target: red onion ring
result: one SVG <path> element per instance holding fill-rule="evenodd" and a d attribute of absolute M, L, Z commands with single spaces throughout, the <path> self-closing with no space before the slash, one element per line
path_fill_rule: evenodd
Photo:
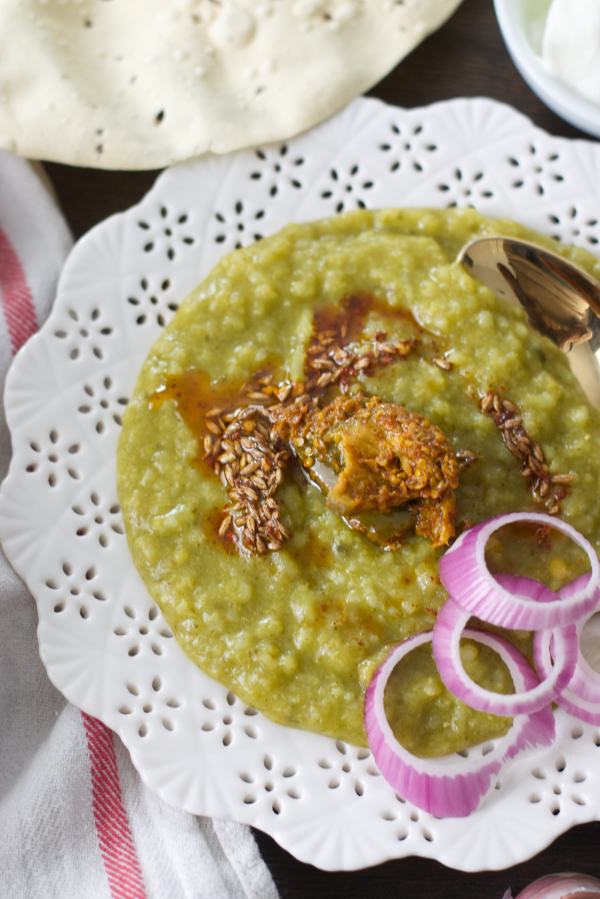
<path fill-rule="evenodd" d="M 600 675 L 587 662 L 583 656 L 579 647 L 579 642 L 583 628 L 587 622 L 598 609 L 600 605 L 600 595 L 597 604 L 590 612 L 580 618 L 575 626 L 578 645 L 578 658 L 574 674 L 566 687 L 555 700 L 558 705 L 576 717 L 593 725 L 600 725 Z M 554 653 L 554 630 L 537 631 L 534 637 L 534 658 L 537 669 L 541 676 L 547 677 L 553 670 L 550 652 Z M 589 581 L 590 575 L 586 574 L 569 583 L 558 591 L 558 596 L 567 598 Z"/>
<path fill-rule="evenodd" d="M 506 735 L 495 742 L 493 749 L 484 756 L 471 749 L 467 758 L 457 754 L 433 759 L 422 759 L 413 755 L 397 741 L 385 716 L 384 703 L 384 690 L 392 670 L 404 655 L 432 639 L 432 632 L 427 632 L 409 639 L 395 647 L 375 675 L 367 691 L 365 699 L 365 727 L 371 750 L 382 775 L 401 796 L 416 806 L 439 817 L 465 817 L 475 810 L 505 762 L 527 747 L 551 746 L 555 738 L 554 719 L 550 705 L 530 715 L 519 715 L 514 718 L 513 725 Z M 539 680 L 518 649 L 496 636 L 476 631 L 466 631 L 465 635 L 497 651 L 508 667 L 517 691 L 531 689 Z"/>
<path fill-rule="evenodd" d="M 567 688 L 583 699 L 600 704 L 600 674 L 592 668 L 583 655 L 580 648 L 576 670 Z M 600 591 L 597 597 L 597 604 L 590 612 L 579 619 L 576 625 L 578 641 L 580 642 L 583 629 L 590 619 L 600 609 Z M 559 592 L 560 596 L 569 596 L 573 590 L 577 590 L 577 585 L 581 582 L 587 583 L 590 576 L 586 574 L 563 587 Z"/>
<path fill-rule="evenodd" d="M 468 531 L 441 558 L 439 566 L 440 579 L 452 597 L 467 611 L 485 621 L 505 628 L 532 630 L 566 626 L 592 610 L 596 604 L 596 592 L 600 586 L 600 562 L 591 544 L 571 526 L 559 519 L 540 513 L 517 512 L 499 516 L 477 525 Z M 544 602 L 534 601 L 530 598 L 516 596 L 501 586 L 488 569 L 485 562 L 485 546 L 490 536 L 502 526 L 516 522 L 536 523 L 559 531 L 569 537 L 587 553 L 591 566 L 591 574 L 588 584 L 579 587 L 567 598 Z"/>
<path fill-rule="evenodd" d="M 527 691 L 506 695 L 487 690 L 475 683 L 465 672 L 460 656 L 460 638 L 471 616 L 470 612 L 464 610 L 454 599 L 448 598 L 439 612 L 433 632 L 433 654 L 439 674 L 448 690 L 472 708 L 497 715 L 510 716 L 535 712 L 547 705 L 567 687 L 574 673 L 578 656 L 578 644 L 575 624 L 554 631 L 555 643 L 555 665 L 551 667 L 541 684 L 535 675 L 533 685 Z M 511 576 L 520 595 L 527 594 L 531 583 L 535 592 L 537 583 L 526 578 Z M 549 649 L 552 632 L 548 630 L 544 639 Z M 525 665 L 532 671 L 527 660 L 521 655 Z"/>

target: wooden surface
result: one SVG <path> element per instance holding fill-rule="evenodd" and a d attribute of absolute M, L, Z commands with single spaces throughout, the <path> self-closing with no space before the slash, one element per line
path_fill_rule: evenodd
<path fill-rule="evenodd" d="M 261 849 L 283 897 L 290 899 L 398 899 L 403 896 L 424 899 L 501 899 L 510 884 L 514 896 L 530 881 L 547 873 L 567 870 L 584 872 L 600 877 L 600 822 L 574 828 L 531 861 L 505 871 L 464 874 L 444 868 L 436 862 L 415 858 L 393 861 L 365 871 L 344 873 L 324 873 L 295 860 L 264 834 L 256 834 Z M 439 31 L 424 42 L 385 79 L 370 91 L 371 95 L 400 106 L 413 107 L 457 96 L 487 96 L 512 105 L 530 117 L 535 124 L 554 134 L 569 137 L 584 136 L 558 118 L 543 105 L 521 79 L 505 50 L 494 14 L 492 0 L 465 0 L 454 17 Z M 47 163 L 47 172 L 55 187 L 67 219 L 76 238 L 110 214 L 127 208 L 139 200 L 154 182 L 157 172 L 100 172 Z"/>

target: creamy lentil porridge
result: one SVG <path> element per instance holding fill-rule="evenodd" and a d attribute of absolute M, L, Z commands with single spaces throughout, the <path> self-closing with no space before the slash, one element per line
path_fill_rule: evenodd
<path fill-rule="evenodd" d="M 503 303 L 453 262 L 460 248 L 474 237 L 501 232 L 531 239 L 556 250 L 556 244 L 509 221 L 484 219 L 473 210 L 389 210 L 351 213 L 320 222 L 289 226 L 275 236 L 225 257 L 182 306 L 149 355 L 126 413 L 118 454 L 119 491 L 133 560 L 184 650 L 203 669 L 274 720 L 364 745 L 363 706 L 365 689 L 392 645 L 431 627 L 446 595 L 438 579 L 437 563 L 453 533 L 503 512 L 530 509 L 558 514 L 600 546 L 600 466 L 595 451 L 600 434 L 600 415 L 588 404 L 562 353 L 529 327 L 522 312 Z M 454 466 L 433 499 L 445 505 L 444 527 L 435 530 L 420 509 L 434 494 L 391 509 L 383 503 L 355 517 L 344 498 L 336 508 L 306 418 L 273 436 L 276 409 L 312 404 L 313 418 L 340 393 L 351 403 L 345 421 L 379 401 L 385 409 L 400 408 L 448 441 Z M 428 719 L 406 738 L 421 755 L 437 755 L 503 732 L 508 721 L 469 711 L 445 693 L 426 659 L 413 666 L 420 680 L 403 670 L 405 703 L 390 698 L 388 714 L 401 733 L 407 720 Z M 587 570 L 576 549 L 562 537 L 525 531 L 498 535 L 490 547 L 489 566 L 537 577 L 553 588 Z M 508 689 L 501 668 L 467 643 L 475 679 L 502 691 Z M 598 278 L 600 262 L 582 250 L 562 250 Z M 510 635 L 526 651 L 528 634 Z"/>

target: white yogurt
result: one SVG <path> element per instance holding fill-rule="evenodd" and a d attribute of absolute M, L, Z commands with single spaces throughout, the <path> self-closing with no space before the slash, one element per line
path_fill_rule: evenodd
<path fill-rule="evenodd" d="M 600 0 L 553 0 L 547 17 L 542 46 L 542 57 L 548 72 L 588 101 L 600 106 Z"/>

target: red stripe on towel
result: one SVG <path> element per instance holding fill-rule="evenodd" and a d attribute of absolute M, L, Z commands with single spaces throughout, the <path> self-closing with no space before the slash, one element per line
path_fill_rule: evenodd
<path fill-rule="evenodd" d="M 112 899 L 147 899 L 141 869 L 137 856 L 131 832 L 122 800 L 112 731 L 100 721 L 82 712 L 90 759 L 93 809 L 100 849 L 107 876 Z"/>
<path fill-rule="evenodd" d="M 147 899 L 142 873 L 122 799 L 112 732 L 100 721 L 82 712 L 90 760 L 93 810 L 100 848 L 112 899 Z M 38 328 L 32 296 L 19 258 L 7 235 L 0 226 L 0 289 L 2 293 L 2 306 L 14 354 Z"/>
<path fill-rule="evenodd" d="M 147 899 L 142 873 L 122 799 L 112 732 L 100 721 L 82 712 L 90 760 L 93 810 L 100 848 L 112 899 Z M 31 293 L 19 258 L 7 235 L 0 226 L 0 289 L 2 293 L 2 306 L 14 354 L 37 329 L 37 321 Z"/>
<path fill-rule="evenodd" d="M 0 227 L 0 288 L 2 292 L 2 306 L 11 342 L 12 350 L 14 354 L 37 329 L 36 315 L 30 290 L 22 266 L 13 246 L 4 231 Z"/>

